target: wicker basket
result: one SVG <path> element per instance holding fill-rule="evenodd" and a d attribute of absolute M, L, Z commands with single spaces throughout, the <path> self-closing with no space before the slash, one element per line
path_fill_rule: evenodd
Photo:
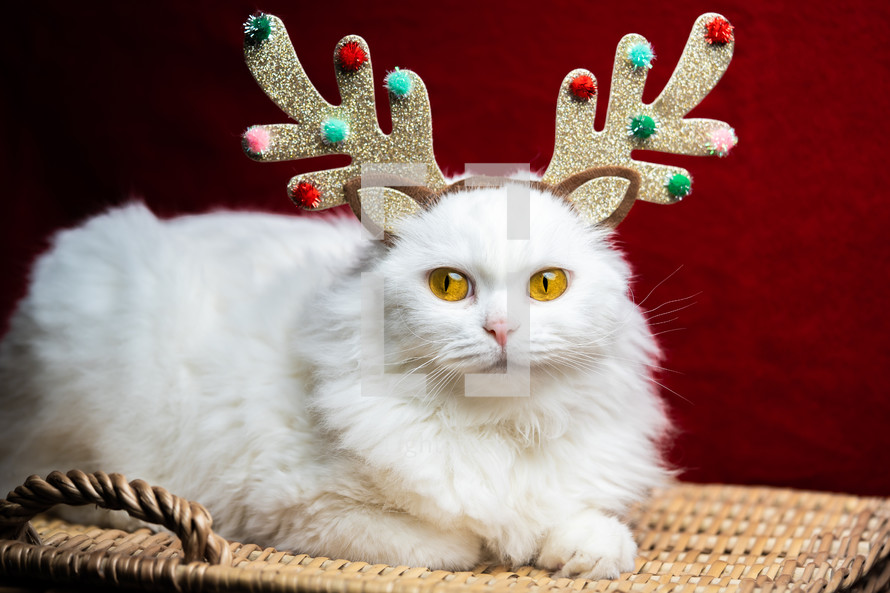
<path fill-rule="evenodd" d="M 685 592 L 758 591 L 887 591 L 890 573 L 890 500 L 767 488 L 683 484 L 662 492 L 632 514 L 640 550 L 635 571 L 614 580 L 597 581 L 553 579 L 549 572 L 531 567 L 480 566 L 470 572 L 431 571 L 425 568 L 381 565 L 310 557 L 247 544 L 227 542 L 212 532 L 210 515 L 201 505 L 181 499 L 138 480 L 128 483 L 119 475 L 53 472 L 45 481 L 35 475 L 0 504 L 0 578 L 21 583 L 45 582 L 98 584 L 150 590 L 201 591 L 298 591 L 331 593 L 516 592 L 592 590 L 597 591 Z M 132 532 L 76 525 L 42 515 L 34 517 L 57 503 L 90 504 L 125 510 L 137 518 L 163 525 L 176 535 L 143 529 Z"/>

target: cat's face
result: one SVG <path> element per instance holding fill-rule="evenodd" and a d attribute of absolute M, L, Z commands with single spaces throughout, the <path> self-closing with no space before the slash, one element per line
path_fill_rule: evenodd
<path fill-rule="evenodd" d="M 438 368 L 474 373 L 503 370 L 507 361 L 530 366 L 533 372 L 561 368 L 590 366 L 590 358 L 607 346 L 620 326 L 627 299 L 629 270 L 619 254 L 608 246 L 605 231 L 585 225 L 565 202 L 541 191 L 522 188 L 519 193 L 530 197 L 528 227 L 511 229 L 511 237 L 527 233 L 527 241 L 508 237 L 508 217 L 523 221 L 521 208 L 509 214 L 506 188 L 486 188 L 448 195 L 427 212 L 402 222 L 396 242 L 377 269 L 383 275 L 388 360 L 405 360 L 413 357 L 431 373 Z"/>

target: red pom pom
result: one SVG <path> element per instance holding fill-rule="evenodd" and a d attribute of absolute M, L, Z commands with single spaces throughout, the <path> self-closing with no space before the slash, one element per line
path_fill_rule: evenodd
<path fill-rule="evenodd" d="M 705 36 L 708 44 L 718 44 L 722 45 L 734 40 L 734 36 L 733 32 L 734 28 L 727 20 L 721 17 L 715 17 L 706 23 L 707 32 Z"/>
<path fill-rule="evenodd" d="M 597 91 L 597 86 L 595 81 L 590 75 L 582 74 L 575 77 L 570 84 L 570 89 L 573 95 L 579 100 L 586 101 L 595 96 Z"/>
<path fill-rule="evenodd" d="M 357 41 L 351 41 L 342 45 L 338 50 L 337 59 L 340 66 L 343 70 L 354 72 L 358 70 L 362 65 L 368 61 L 368 55 Z"/>
<path fill-rule="evenodd" d="M 314 185 L 308 182 L 300 182 L 291 192 L 293 200 L 299 204 L 302 208 L 312 209 L 316 208 L 321 202 L 320 193 Z"/>

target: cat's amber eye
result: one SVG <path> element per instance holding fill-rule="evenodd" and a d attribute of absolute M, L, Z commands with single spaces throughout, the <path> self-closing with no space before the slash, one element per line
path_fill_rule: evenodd
<path fill-rule="evenodd" d="M 568 284 L 568 279 L 564 270 L 557 268 L 552 268 L 539 271 L 530 278 L 529 287 L 529 294 L 534 300 L 541 301 L 549 301 L 555 299 L 560 296 L 566 291 Z"/>
<path fill-rule="evenodd" d="M 470 288 L 470 283 L 464 274 L 453 269 L 449 268 L 437 268 L 430 273 L 429 278 L 429 286 L 434 295 L 441 299 L 448 301 L 460 301 L 468 296 Z"/>

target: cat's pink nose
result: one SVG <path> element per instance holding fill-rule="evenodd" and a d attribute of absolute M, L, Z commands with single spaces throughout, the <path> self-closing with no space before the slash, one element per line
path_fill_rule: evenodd
<path fill-rule="evenodd" d="M 506 346 L 508 335 L 514 328 L 510 328 L 508 322 L 503 319 L 495 319 L 493 320 L 488 320 L 484 325 L 484 329 L 495 338 L 497 342 L 502 348 Z"/>

